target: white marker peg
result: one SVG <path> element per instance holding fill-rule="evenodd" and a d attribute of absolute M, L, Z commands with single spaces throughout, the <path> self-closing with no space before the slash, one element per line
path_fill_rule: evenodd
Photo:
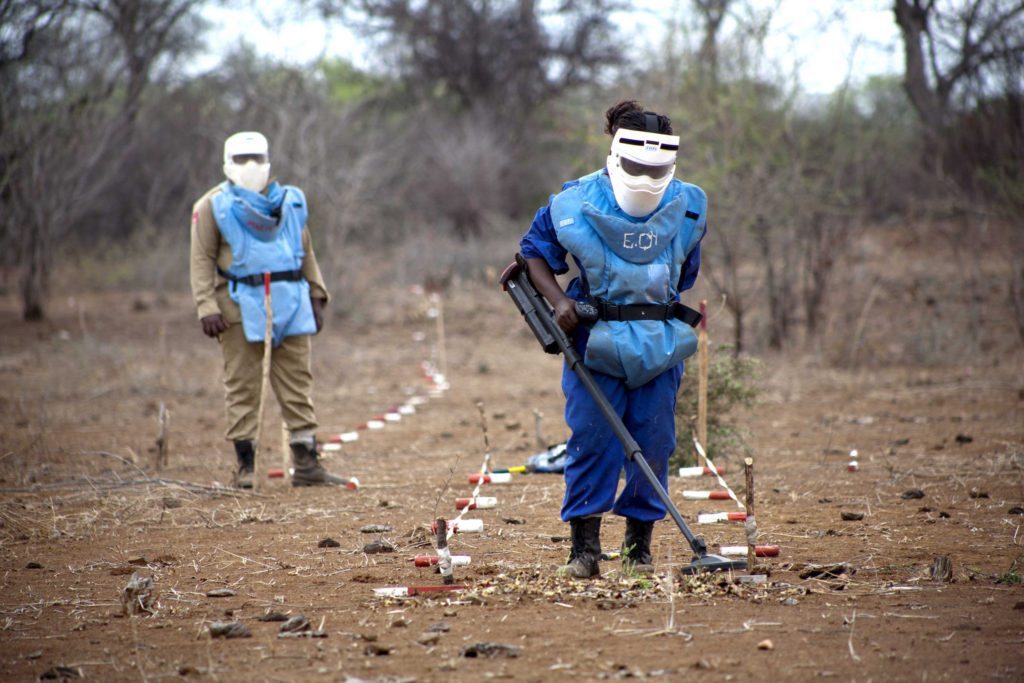
<path fill-rule="evenodd" d="M 484 524 L 482 519 L 464 519 L 460 520 L 448 520 L 448 529 L 452 534 L 463 533 L 482 533 L 484 529 Z M 432 532 L 437 534 L 436 521 L 432 523 Z"/>
<path fill-rule="evenodd" d="M 746 512 L 726 512 L 722 513 L 710 513 L 698 514 L 697 524 L 711 524 L 732 521 L 745 521 L 747 517 Z"/>
<path fill-rule="evenodd" d="M 726 556 L 746 556 L 748 551 L 748 546 L 744 545 L 731 545 L 729 546 L 719 546 L 719 554 Z M 776 545 L 755 545 L 755 556 L 760 557 L 777 557 L 780 553 L 780 548 Z"/>
<path fill-rule="evenodd" d="M 484 484 L 507 484 L 512 482 L 512 474 L 508 472 L 503 473 L 478 473 L 470 474 L 468 478 L 468 483 L 473 484 L 483 483 Z"/>
<path fill-rule="evenodd" d="M 456 499 L 455 504 L 456 509 L 491 509 L 497 507 L 497 497 L 491 497 L 481 496 L 474 498 L 460 498 Z"/>
<path fill-rule="evenodd" d="M 724 490 L 696 491 L 694 490 L 683 490 L 683 498 L 686 500 L 728 500 L 731 498 L 728 491 Z"/>
<path fill-rule="evenodd" d="M 358 432 L 354 431 L 339 434 L 337 438 L 342 443 L 347 443 L 357 441 L 359 437 Z"/>
<path fill-rule="evenodd" d="M 398 412 L 389 412 L 384 414 L 385 421 L 390 422 L 399 422 L 403 416 Z"/>
<path fill-rule="evenodd" d="M 414 557 L 414 566 L 419 567 L 426 567 L 438 565 L 439 559 L 437 555 L 419 555 Z M 469 566 L 471 562 L 471 557 L 467 555 L 451 555 L 452 566 L 459 567 Z"/>
<path fill-rule="evenodd" d="M 341 443 L 331 442 L 333 443 L 326 443 L 321 445 L 321 450 L 325 452 L 332 452 L 341 451 L 342 447 Z"/>
<path fill-rule="evenodd" d="M 694 466 L 692 467 L 683 467 L 678 470 L 678 476 L 688 478 L 693 477 L 697 477 L 714 474 L 710 467 Z M 719 474 L 725 474 L 725 468 L 721 466 L 716 466 L 717 472 Z"/>
<path fill-rule="evenodd" d="M 384 428 L 385 424 L 386 423 L 382 420 L 373 419 L 366 422 L 366 424 L 368 429 L 376 430 Z"/>
<path fill-rule="evenodd" d="M 406 404 L 398 407 L 398 413 L 401 415 L 410 415 L 415 414 L 416 410 L 414 406 L 410 404 Z"/>

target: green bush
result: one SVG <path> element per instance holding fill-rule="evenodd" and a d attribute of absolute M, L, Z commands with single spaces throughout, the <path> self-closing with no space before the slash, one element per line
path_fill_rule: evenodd
<path fill-rule="evenodd" d="M 745 447 L 743 431 L 730 421 L 730 413 L 735 407 L 752 405 L 757 395 L 756 381 L 761 372 L 761 363 L 757 359 L 743 356 L 737 358 L 731 345 L 716 346 L 710 354 L 708 375 L 707 444 L 701 444 L 711 459 Z M 698 411 L 698 398 L 697 361 L 695 355 L 687 363 L 687 372 L 679 393 L 675 411 L 676 419 L 677 447 L 670 459 L 670 473 L 678 468 L 697 464 L 697 454 L 693 445 Z"/>

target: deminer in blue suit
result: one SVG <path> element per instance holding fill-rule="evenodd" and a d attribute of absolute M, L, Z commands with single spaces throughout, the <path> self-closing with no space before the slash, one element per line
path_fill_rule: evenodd
<path fill-rule="evenodd" d="M 551 305 L 560 328 L 573 334 L 575 346 L 594 378 L 639 445 L 648 463 L 667 489 L 668 460 L 676 445 L 674 411 L 685 359 L 696 351 L 695 312 L 679 303 L 679 293 L 692 287 L 698 273 L 701 241 L 706 231 L 707 200 L 700 187 L 673 178 L 679 142 L 667 116 L 647 111 L 635 101 L 623 101 L 606 111 L 606 132 L 613 137 L 605 168 L 568 183 L 539 210 L 519 246 L 535 286 Z M 663 518 L 667 511 L 638 466 L 627 460 L 623 447 L 586 388 L 571 369 L 564 366 L 562 378 L 566 421 L 571 430 L 564 473 L 566 489 L 560 517 L 571 525 L 572 548 L 567 563 L 557 572 L 580 579 L 599 575 L 601 515 L 610 511 L 627 519 L 622 556 L 624 567 L 641 572 L 653 571 L 651 540 L 654 522 Z M 599 320 L 591 326 L 581 325 L 573 306 L 577 300 L 590 301 L 599 311 Z M 554 276 L 568 271 L 566 256 L 571 254 L 581 273 L 563 290 Z M 616 498 L 616 492 L 623 467 L 626 485 Z"/>

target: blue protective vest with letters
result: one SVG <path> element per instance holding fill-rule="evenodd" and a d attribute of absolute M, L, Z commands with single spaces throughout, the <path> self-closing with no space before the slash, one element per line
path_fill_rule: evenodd
<path fill-rule="evenodd" d="M 211 200 L 213 213 L 220 232 L 232 250 L 232 262 L 227 271 L 231 276 L 242 277 L 270 272 L 301 270 L 305 254 L 302 244 L 302 234 L 308 214 L 305 196 L 298 187 L 284 186 L 280 220 L 275 224 L 260 223 L 247 217 L 257 217 L 243 198 L 248 192 L 226 182 Z M 286 336 L 311 335 L 317 331 L 311 303 L 308 283 L 305 279 L 275 281 L 271 283 L 272 327 L 272 345 L 278 347 Z M 231 299 L 239 305 L 246 339 L 251 342 L 264 341 L 266 326 L 263 284 L 255 286 L 233 281 L 228 284 Z"/>
<path fill-rule="evenodd" d="M 684 262 L 701 238 L 706 209 L 706 196 L 699 187 L 673 179 L 656 211 L 644 219 L 631 218 L 617 207 L 609 178 L 603 171 L 586 176 L 577 184 L 552 198 L 550 212 L 559 242 L 578 259 L 585 272 L 591 297 L 617 304 L 667 304 L 678 300 L 677 288 Z M 681 321 L 673 320 L 599 321 L 591 329 L 584 360 L 589 368 L 624 379 L 628 388 L 639 387 L 696 352 L 697 340 L 693 329 Z"/>

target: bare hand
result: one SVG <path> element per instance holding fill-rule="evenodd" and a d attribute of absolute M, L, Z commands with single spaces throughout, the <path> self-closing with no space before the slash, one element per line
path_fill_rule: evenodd
<path fill-rule="evenodd" d="M 216 338 L 228 329 L 228 324 L 220 313 L 204 317 L 200 321 L 204 334 L 211 338 Z"/>
<path fill-rule="evenodd" d="M 325 300 L 321 298 L 311 298 L 311 303 L 317 331 L 318 332 L 323 328 L 323 309 L 325 304 Z"/>
<path fill-rule="evenodd" d="M 554 306 L 554 314 L 556 321 L 561 329 L 567 333 L 571 333 L 579 324 L 579 319 L 575 311 L 575 301 L 567 297 L 562 297 Z"/>

